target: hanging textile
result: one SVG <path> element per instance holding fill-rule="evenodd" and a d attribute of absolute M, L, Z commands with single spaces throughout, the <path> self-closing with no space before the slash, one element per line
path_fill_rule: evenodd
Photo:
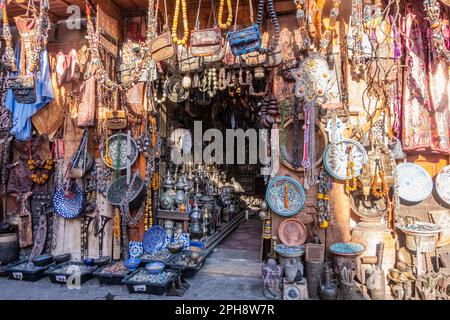
<path fill-rule="evenodd" d="M 55 135 L 63 124 L 65 115 L 64 108 L 65 103 L 62 95 L 65 93 L 62 89 L 62 87 L 58 87 L 57 82 L 57 74 L 54 72 L 52 72 L 52 78 L 53 90 L 55 99 L 47 104 L 47 105 L 38 111 L 32 118 L 32 123 L 36 130 L 40 135 L 47 135 L 52 142 Z M 50 66 L 53 71 L 54 69 L 57 57 L 50 56 Z"/>
<path fill-rule="evenodd" d="M 8 109 L 12 114 L 13 118 L 13 125 L 11 132 L 17 140 L 24 141 L 29 140 L 31 137 L 32 126 L 31 125 L 31 118 L 34 114 L 48 103 L 54 99 L 54 95 L 47 51 L 43 50 L 40 57 L 40 65 L 41 67 L 39 73 L 35 77 L 36 94 L 37 96 L 36 102 L 32 104 L 24 104 L 15 102 L 14 94 L 12 90 L 8 90 L 6 101 L 6 105 Z M 20 73 L 20 49 L 16 51 L 16 59 L 18 62 L 19 75 Z"/>
<path fill-rule="evenodd" d="M 409 6 L 402 24 L 404 36 L 403 40 L 406 51 L 405 63 L 407 67 L 404 72 L 403 93 L 402 136 L 403 147 L 406 152 L 419 152 L 428 151 L 449 154 L 450 150 L 449 140 L 450 132 L 449 120 L 450 112 L 448 102 L 448 70 L 433 52 L 432 44 L 427 36 L 430 32 L 427 22 L 421 18 L 420 11 Z"/>
<path fill-rule="evenodd" d="M 12 118 L 11 113 L 6 107 L 6 98 L 7 94 L 6 81 L 8 76 L 8 72 L 4 68 L 0 68 L 0 137 L 7 136 L 12 127 Z"/>
<path fill-rule="evenodd" d="M 78 115 L 77 124 L 79 127 L 83 127 L 94 126 L 95 119 L 96 105 L 96 80 L 94 76 L 89 77 L 83 84 L 81 90 L 81 98 L 78 107 Z"/>

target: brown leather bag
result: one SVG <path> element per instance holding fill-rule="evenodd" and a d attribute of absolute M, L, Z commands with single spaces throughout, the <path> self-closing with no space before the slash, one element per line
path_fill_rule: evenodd
<path fill-rule="evenodd" d="M 190 44 L 191 42 L 191 52 L 193 56 L 211 56 L 217 54 L 221 50 L 222 46 L 222 40 L 220 28 L 216 27 L 212 28 L 199 30 L 193 30 L 191 33 Z"/>
<path fill-rule="evenodd" d="M 163 29 L 163 33 L 155 36 L 150 45 L 150 50 L 151 56 L 154 61 L 161 61 L 169 59 L 173 57 L 176 53 L 171 34 L 169 30 L 168 23 L 167 7 L 166 0 L 164 0 L 165 17 L 165 21 Z M 151 17 L 154 21 L 155 27 L 156 29 L 157 21 L 157 16 Z M 156 12 L 158 12 L 159 0 L 156 6 Z"/>
<path fill-rule="evenodd" d="M 199 30 L 200 22 L 200 18 L 199 20 L 201 5 L 201 0 L 199 2 L 196 20 L 196 24 L 194 30 L 191 31 L 190 43 L 191 47 L 191 52 L 192 56 L 202 57 L 214 55 L 219 52 L 222 47 L 222 40 L 221 31 L 215 21 L 215 26 L 212 28 L 203 29 Z M 214 6 L 212 6 L 213 14 L 214 12 Z M 214 18 L 215 20 L 215 13 Z"/>
<path fill-rule="evenodd" d="M 159 35 L 151 42 L 150 49 L 152 59 L 156 61 L 162 61 L 170 58 L 174 56 L 175 52 L 171 35 L 172 34 L 168 31 Z"/>

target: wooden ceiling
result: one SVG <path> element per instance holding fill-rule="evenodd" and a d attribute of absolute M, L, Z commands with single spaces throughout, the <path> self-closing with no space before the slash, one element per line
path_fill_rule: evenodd
<path fill-rule="evenodd" d="M 93 3 L 98 3 L 108 7 L 110 13 L 115 13 L 123 17 L 130 16 L 143 11 L 148 7 L 148 0 L 92 0 Z M 67 12 L 67 8 L 72 5 L 78 5 L 83 13 L 85 10 L 85 0 L 49 0 L 50 8 L 49 10 L 52 21 L 56 21 L 66 18 L 72 14 Z M 25 13 L 28 0 L 7 0 L 8 2 L 7 8 L 8 13 L 11 18 Z M 275 0 L 277 3 L 277 11 L 282 10 L 280 11 L 294 10 L 295 8 L 292 0 Z M 191 16 L 196 13 L 199 0 L 187 0 L 188 4 L 189 14 Z M 202 10 L 202 13 L 209 15 L 211 10 L 209 10 L 210 2 L 212 0 L 203 0 L 202 5 L 205 11 Z M 170 17 L 173 13 L 173 9 L 175 0 L 166 0 L 169 14 Z M 248 7 L 248 0 L 240 0 L 240 8 Z M 256 6 L 257 0 L 253 0 L 255 15 L 257 10 Z M 161 10 L 164 6 L 164 0 L 159 0 Z M 40 0 L 34 0 L 35 4 L 38 10 Z M 219 0 L 213 0 L 217 11 Z M 233 11 L 235 10 L 236 0 L 232 0 L 233 6 Z"/>

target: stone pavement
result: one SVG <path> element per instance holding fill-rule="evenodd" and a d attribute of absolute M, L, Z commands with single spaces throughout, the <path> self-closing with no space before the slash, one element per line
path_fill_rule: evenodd
<path fill-rule="evenodd" d="M 145 294 L 129 294 L 126 285 L 114 286 L 100 285 L 98 279 L 94 278 L 83 284 L 80 289 L 69 290 L 65 285 L 51 283 L 50 279 L 46 277 L 35 283 L 25 282 L 0 278 L 0 300 L 104 300 L 108 299 L 119 300 L 227 300 L 231 300 L 235 299 L 244 300 L 264 300 L 261 277 L 231 276 L 200 272 L 192 278 L 187 279 L 190 287 L 183 297 L 177 297 L 157 296 Z"/>

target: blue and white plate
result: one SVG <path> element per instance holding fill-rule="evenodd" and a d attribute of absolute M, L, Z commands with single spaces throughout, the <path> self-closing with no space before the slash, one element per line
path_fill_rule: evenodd
<path fill-rule="evenodd" d="M 433 182 L 431 177 L 425 169 L 418 165 L 413 163 L 404 163 L 397 165 L 396 170 L 397 179 L 398 183 L 398 192 L 400 197 L 405 200 L 409 202 L 420 202 L 424 200 L 430 196 L 432 192 L 433 188 Z"/>
<path fill-rule="evenodd" d="M 141 242 L 134 241 L 130 241 L 129 246 L 129 252 L 130 258 L 136 258 L 141 257 L 144 251 L 143 248 L 143 243 Z"/>
<path fill-rule="evenodd" d="M 189 249 L 190 245 L 190 237 L 189 233 L 183 233 L 175 240 L 181 242 L 183 244 L 184 248 L 185 251 Z"/>
<path fill-rule="evenodd" d="M 159 251 L 165 248 L 167 239 L 167 234 L 165 230 L 160 226 L 153 226 L 144 234 L 143 241 L 143 247 L 145 252 L 150 254 L 154 252 Z"/>
<path fill-rule="evenodd" d="M 444 167 L 437 176 L 436 179 L 436 190 L 441 199 L 445 202 L 450 205 L 450 165 L 445 167 Z"/>

